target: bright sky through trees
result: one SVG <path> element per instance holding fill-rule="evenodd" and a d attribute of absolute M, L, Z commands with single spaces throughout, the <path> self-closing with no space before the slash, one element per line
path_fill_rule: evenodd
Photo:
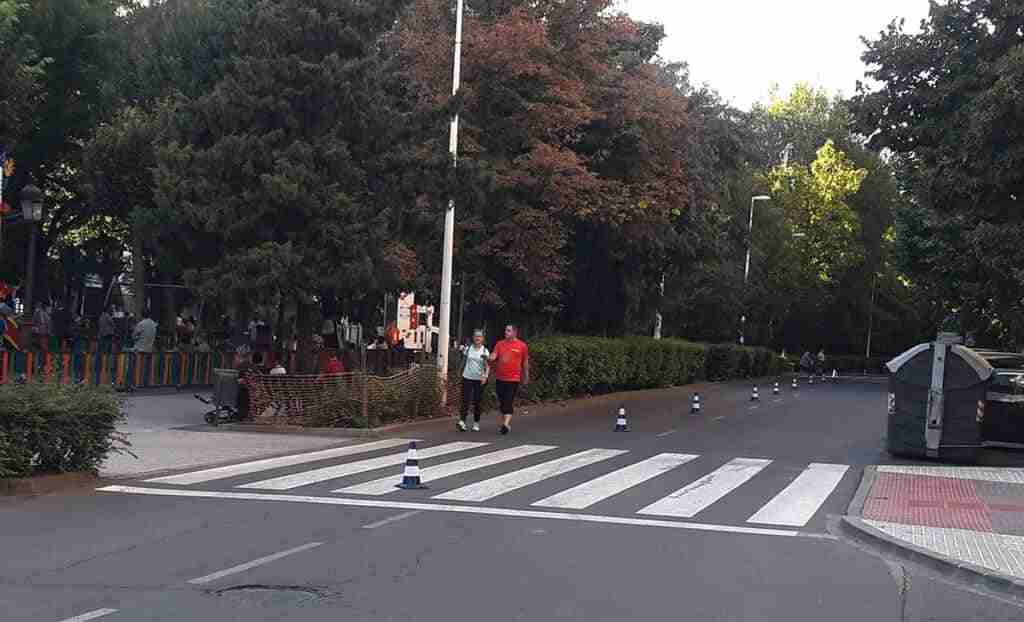
<path fill-rule="evenodd" d="M 620 6 L 635 18 L 663 23 L 668 34 L 660 52 L 667 60 L 688 62 L 695 83 L 707 82 L 738 107 L 748 109 L 752 103 L 765 98 L 773 81 L 786 93 L 796 82 L 807 81 L 833 92 L 841 91 L 848 96 L 854 93 L 856 81 L 863 78 L 864 68 L 859 56 L 865 48 L 859 38 L 863 35 L 873 39 L 894 17 L 906 18 L 909 31 L 916 32 L 919 21 L 927 16 L 928 0 L 776 0 L 772 2 L 753 0 L 724 0 L 698 2 L 685 0 L 620 0 Z"/>

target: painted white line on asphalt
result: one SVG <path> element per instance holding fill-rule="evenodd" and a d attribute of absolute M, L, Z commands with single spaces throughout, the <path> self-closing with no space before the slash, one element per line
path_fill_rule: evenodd
<path fill-rule="evenodd" d="M 206 584 L 227 576 L 255 568 L 291 555 L 321 546 L 323 542 L 311 542 L 306 544 L 276 553 L 197 578 L 189 580 L 188 583 L 198 585 Z"/>
<path fill-rule="evenodd" d="M 553 446 L 533 445 L 523 445 L 515 447 L 492 452 L 482 455 L 446 463 L 421 470 L 421 482 L 429 482 L 521 458 L 557 448 Z M 354 494 L 379 495 L 391 493 L 400 490 L 395 486 L 400 480 L 400 475 L 395 475 L 332 491 L 337 493 Z"/>
<path fill-rule="evenodd" d="M 574 509 L 584 509 L 598 502 L 613 496 L 693 460 L 699 455 L 664 453 L 630 465 L 533 503 L 534 506 Z"/>
<path fill-rule="evenodd" d="M 287 490 L 347 476 L 403 464 L 406 459 L 406 451 L 385 456 L 354 462 L 335 465 L 255 482 L 238 486 L 238 487 L 248 489 Z M 418 450 L 418 459 L 431 458 L 485 446 L 489 443 L 454 442 Z"/>
<path fill-rule="evenodd" d="M 571 471 L 626 453 L 626 450 L 591 449 L 515 471 L 449 491 L 432 497 L 438 499 L 472 502 L 480 502 Z"/>
<path fill-rule="evenodd" d="M 673 434 L 677 431 L 674 429 L 661 433 L 657 434 L 656 437 L 660 437 L 659 438 L 668 436 L 669 435 Z"/>
<path fill-rule="evenodd" d="M 850 466 L 839 464 L 811 463 L 798 477 L 746 521 L 757 524 L 768 524 L 798 527 L 805 525 L 814 515 L 843 478 Z"/>
<path fill-rule="evenodd" d="M 188 485 L 273 469 L 346 456 L 408 444 L 410 439 L 388 439 L 372 442 L 293 455 L 258 460 L 239 464 L 207 469 L 176 475 L 147 479 L 145 482 L 180 485 Z"/>
<path fill-rule="evenodd" d="M 722 420 L 726 418 L 725 416 L 718 416 L 714 418 L 713 421 L 718 421 Z"/>
<path fill-rule="evenodd" d="M 104 608 L 81 614 L 77 616 L 60 621 L 61 622 L 85 622 L 99 618 L 117 612 L 117 609 Z"/>
<path fill-rule="evenodd" d="M 762 459 L 736 458 L 721 467 L 666 497 L 640 510 L 638 514 L 669 516 L 690 518 L 719 500 L 750 479 L 770 464 L 772 460 Z"/>
<path fill-rule="evenodd" d="M 783 529 L 777 529 L 638 518 L 513 509 L 481 506 L 464 506 L 423 502 L 406 502 L 372 499 L 309 496 L 288 494 L 231 492 L 139 487 L 114 485 L 96 489 L 102 492 L 156 496 L 273 502 L 300 503 L 355 507 L 385 508 L 507 517 L 560 520 L 572 522 L 671 528 L 685 530 L 739 534 L 807 538 L 834 541 L 837 537 L 824 533 L 814 533 Z"/>
<path fill-rule="evenodd" d="M 414 510 L 401 513 L 363 526 L 364 529 L 373 529 L 406 519 L 421 513 L 421 510 Z"/>

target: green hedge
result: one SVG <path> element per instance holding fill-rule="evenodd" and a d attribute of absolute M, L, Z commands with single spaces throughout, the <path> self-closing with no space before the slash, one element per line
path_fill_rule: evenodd
<path fill-rule="evenodd" d="M 86 472 L 96 473 L 109 453 L 127 451 L 128 441 L 115 428 L 124 415 L 123 402 L 112 389 L 81 384 L 64 385 L 34 381 L 23 384 L 9 383 L 0 385 L 0 477 L 25 477 L 41 473 Z"/>
<path fill-rule="evenodd" d="M 531 383 L 523 396 L 537 401 L 571 398 L 582 395 L 683 385 L 702 380 L 727 380 L 777 374 L 785 370 L 784 360 L 769 350 L 728 344 L 702 344 L 673 339 L 631 338 L 607 338 L 566 336 L 540 339 L 529 343 L 531 358 Z"/>

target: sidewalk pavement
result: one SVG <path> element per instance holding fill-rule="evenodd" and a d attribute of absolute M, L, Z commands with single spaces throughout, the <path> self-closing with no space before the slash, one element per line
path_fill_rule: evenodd
<path fill-rule="evenodd" d="M 350 444 L 359 440 L 328 436 L 235 432 L 219 431 L 213 428 L 199 428 L 190 431 L 187 426 L 203 426 L 203 414 L 210 408 L 201 403 L 190 394 L 136 394 L 128 399 L 127 421 L 118 428 L 128 434 L 132 452 L 139 456 L 121 455 L 110 455 L 101 470 L 101 477 L 112 478 L 135 477 L 174 470 L 202 467 Z"/>
<path fill-rule="evenodd" d="M 941 564 L 948 570 L 969 573 L 991 585 L 1023 593 L 1024 587 L 1024 469 L 1016 468 L 878 465 L 866 468 L 859 490 L 843 520 L 845 526 L 885 547 L 894 547 L 920 560 Z"/>

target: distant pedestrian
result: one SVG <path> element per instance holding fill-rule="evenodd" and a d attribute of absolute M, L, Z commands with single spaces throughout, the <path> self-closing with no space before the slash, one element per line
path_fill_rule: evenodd
<path fill-rule="evenodd" d="M 800 360 L 800 368 L 802 372 L 809 375 L 813 372 L 814 366 L 814 359 L 809 351 L 805 351 Z"/>
<path fill-rule="evenodd" d="M 132 333 L 133 339 L 133 348 L 135 352 L 150 353 L 154 351 L 158 327 L 156 323 L 150 316 L 149 312 L 143 312 L 143 318 L 134 328 Z"/>
<path fill-rule="evenodd" d="M 824 374 L 825 365 L 826 361 L 826 356 L 825 352 L 822 347 L 817 354 L 817 374 Z"/>
<path fill-rule="evenodd" d="M 476 329 L 473 334 L 473 343 L 462 349 L 465 359 L 462 376 L 462 401 L 460 407 L 460 415 L 457 425 L 459 431 L 467 431 L 466 419 L 472 406 L 474 414 L 474 422 L 471 429 L 475 432 L 480 432 L 482 388 L 487 382 L 488 377 L 490 353 L 484 344 L 484 332 Z"/>
<path fill-rule="evenodd" d="M 505 338 L 497 342 L 494 350 L 489 359 L 495 366 L 496 389 L 503 421 L 499 432 L 504 435 L 510 432 L 515 399 L 520 387 L 525 386 L 529 383 L 529 354 L 527 344 L 519 339 L 517 327 L 509 324 L 505 329 Z"/>
<path fill-rule="evenodd" d="M 33 314 L 33 321 L 32 332 L 37 346 L 40 351 L 46 352 L 49 348 L 49 340 L 51 332 L 51 319 L 50 314 L 45 304 L 40 304 L 35 310 Z"/>
<path fill-rule="evenodd" d="M 322 374 L 325 375 L 339 375 L 344 373 L 345 369 L 343 363 L 339 358 L 337 352 L 332 352 L 325 362 Z"/>
<path fill-rule="evenodd" d="M 73 334 L 73 318 L 70 310 L 63 304 L 59 304 L 51 316 L 51 331 L 57 342 L 57 351 L 63 351 L 66 345 L 70 349 L 70 344 Z"/>
<path fill-rule="evenodd" d="M 98 319 L 98 334 L 100 349 L 100 353 L 111 353 L 113 350 L 113 345 L 116 329 L 114 318 L 109 308 L 105 308 L 100 315 Z"/>

